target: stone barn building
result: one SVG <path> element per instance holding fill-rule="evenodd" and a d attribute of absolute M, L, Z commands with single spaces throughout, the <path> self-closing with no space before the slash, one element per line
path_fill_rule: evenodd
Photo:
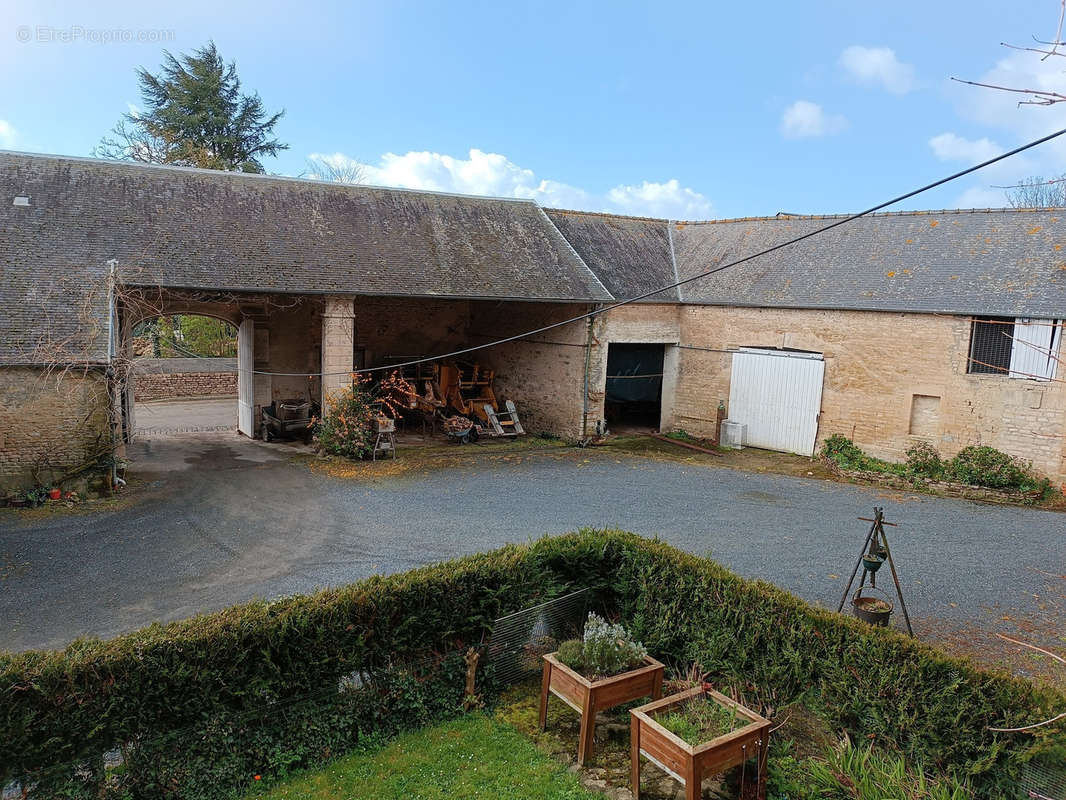
<path fill-rule="evenodd" d="M 0 488 L 13 489 L 53 482 L 106 458 L 133 433 L 137 373 L 127 374 L 134 325 L 155 314 L 197 313 L 224 319 L 239 328 L 237 430 L 254 436 L 257 408 L 293 395 L 317 399 L 348 382 L 350 371 L 477 346 L 577 317 L 684 280 L 826 224 L 832 218 L 787 216 L 707 222 L 680 222 L 542 209 L 531 201 L 462 196 L 74 158 L 0 152 Z M 497 371 L 496 394 L 515 401 L 527 430 L 580 439 L 609 427 L 636 425 L 714 436 L 718 405 L 745 427 L 748 445 L 811 454 L 826 436 L 841 432 L 875 455 L 898 459 L 916 439 L 932 441 L 947 457 L 968 444 L 988 444 L 1028 459 L 1058 482 L 1066 479 L 1066 398 L 1059 323 L 1066 315 L 1065 211 L 984 210 L 879 214 L 857 220 L 783 250 L 592 317 L 477 352 L 469 357 Z"/>

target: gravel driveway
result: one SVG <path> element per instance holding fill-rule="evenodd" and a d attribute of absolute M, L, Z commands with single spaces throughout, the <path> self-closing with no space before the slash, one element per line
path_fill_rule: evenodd
<path fill-rule="evenodd" d="M 171 620 L 253 598 L 301 592 L 586 526 L 612 526 L 659 537 L 683 549 L 713 557 L 743 575 L 769 580 L 809 600 L 835 609 L 867 529 L 857 518 L 883 505 L 887 519 L 900 524 L 889 533 L 912 618 L 921 634 L 983 643 L 995 629 L 1062 647 L 1066 587 L 1066 515 L 898 493 L 817 480 L 745 472 L 590 450 L 561 449 L 504 459 L 473 456 L 458 466 L 366 481 L 325 476 L 291 460 L 284 447 L 249 441 L 228 433 L 150 439 L 138 445 L 133 462 L 146 485 L 124 508 L 70 513 L 0 511 L 0 648 L 60 647 L 79 635 L 110 636 L 155 621 Z"/>

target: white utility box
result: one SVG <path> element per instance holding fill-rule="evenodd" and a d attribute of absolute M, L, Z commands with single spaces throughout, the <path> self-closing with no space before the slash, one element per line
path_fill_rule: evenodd
<path fill-rule="evenodd" d="M 746 424 L 728 420 L 722 421 L 720 447 L 735 449 L 741 449 L 744 447 L 746 435 Z"/>

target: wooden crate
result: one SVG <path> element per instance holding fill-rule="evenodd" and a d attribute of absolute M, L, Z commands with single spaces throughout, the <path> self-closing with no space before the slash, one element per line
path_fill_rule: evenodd
<path fill-rule="evenodd" d="M 545 729 L 549 693 L 553 694 L 581 715 L 578 749 L 578 763 L 583 765 L 591 757 L 596 713 L 624 703 L 650 695 L 654 699 L 661 698 L 664 664 L 649 656 L 645 658 L 645 664 L 627 672 L 598 680 L 592 681 L 558 661 L 554 653 L 544 656 L 539 721 L 541 730 Z"/>
<path fill-rule="evenodd" d="M 762 800 L 766 798 L 766 761 L 769 742 L 770 722 L 718 692 L 698 687 L 653 702 L 631 710 L 631 751 L 632 789 L 634 800 L 640 800 L 640 757 L 644 756 L 685 785 L 685 800 L 700 799 L 703 778 L 741 764 L 751 758 L 756 758 L 756 768 L 747 770 L 744 781 L 756 780 L 756 797 Z M 738 729 L 696 746 L 689 744 L 660 725 L 654 717 L 692 698 L 705 694 L 712 700 L 732 709 L 750 722 Z M 741 786 L 742 797 L 747 786 Z"/>

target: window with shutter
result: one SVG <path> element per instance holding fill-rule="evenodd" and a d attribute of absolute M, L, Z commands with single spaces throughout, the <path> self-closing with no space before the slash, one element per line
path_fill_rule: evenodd
<path fill-rule="evenodd" d="M 1019 379 L 1040 380 L 1052 380 L 1056 372 L 1061 326 L 1059 320 L 1025 318 L 975 317 L 972 322 L 969 364 L 966 372 L 977 374 L 999 374 Z"/>

